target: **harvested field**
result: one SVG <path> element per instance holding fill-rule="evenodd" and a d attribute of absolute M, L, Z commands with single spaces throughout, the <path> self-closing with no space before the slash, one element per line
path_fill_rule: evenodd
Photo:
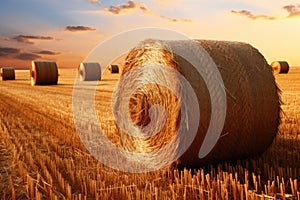
<path fill-rule="evenodd" d="M 58 85 L 31 87 L 30 82 L 29 71 L 16 71 L 16 80 L 8 82 L 0 82 L 0 199 L 159 199 L 300 199 L 300 68 L 291 67 L 289 73 L 276 75 L 276 81 L 282 91 L 282 123 L 278 134 L 270 147 L 263 155 L 248 159 L 203 166 L 196 169 L 182 169 L 170 168 L 157 171 L 139 174 L 132 174 L 118 171 L 105 166 L 88 153 L 77 134 L 73 120 L 72 105 L 72 99 L 73 85 L 77 69 L 59 69 L 59 75 Z M 101 127 L 109 133 L 114 133 L 114 121 L 111 114 L 111 93 L 120 75 L 105 73 L 97 88 L 96 99 L 96 108 Z M 114 141 L 117 145 L 119 140 Z"/>

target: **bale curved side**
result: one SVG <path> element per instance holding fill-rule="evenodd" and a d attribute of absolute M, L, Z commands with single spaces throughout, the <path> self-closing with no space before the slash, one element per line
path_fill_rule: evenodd
<path fill-rule="evenodd" d="M 262 54 L 256 49 L 249 44 L 238 42 L 216 41 L 203 41 L 197 41 L 209 54 L 216 64 L 222 76 L 226 90 L 227 100 L 227 115 L 222 134 L 218 142 L 215 147 L 205 159 L 191 163 L 188 151 L 186 155 L 187 159 L 182 159 L 187 163 L 193 165 L 197 165 L 197 163 L 215 162 L 219 160 L 226 160 L 239 159 L 264 152 L 272 142 L 277 133 L 280 120 L 280 99 L 279 92 L 272 71 Z M 191 149 L 194 149 L 192 144 Z M 198 147 L 196 143 L 195 147 Z"/>
<path fill-rule="evenodd" d="M 271 66 L 275 74 L 285 74 L 289 72 L 289 66 L 288 62 L 284 61 L 275 61 L 271 63 Z"/>
<path fill-rule="evenodd" d="M 110 65 L 109 70 L 109 71 L 111 74 L 118 73 L 119 73 L 119 66 L 117 65 Z"/>
<path fill-rule="evenodd" d="M 132 69 L 152 63 L 159 64 L 176 70 L 184 76 L 192 86 L 197 96 L 200 113 L 200 120 L 196 137 L 186 152 L 182 155 L 178 161 L 183 166 L 195 167 L 204 164 L 217 162 L 224 160 L 240 159 L 245 157 L 262 153 L 272 142 L 277 132 L 280 121 L 280 101 L 279 92 L 271 69 L 259 51 L 248 44 L 236 42 L 210 41 L 201 40 L 195 41 L 205 49 L 217 66 L 224 82 L 227 99 L 227 112 L 224 127 L 220 138 L 210 153 L 204 159 L 199 159 L 198 153 L 206 134 L 211 116 L 211 99 L 205 82 L 198 72 L 188 61 L 172 52 L 172 47 L 180 48 L 185 51 L 190 51 L 194 53 L 184 41 L 169 41 L 146 40 L 130 51 L 126 59 L 121 77 L 129 73 Z M 158 104 L 164 107 L 167 117 L 164 125 L 158 133 L 151 137 L 144 139 L 128 135 L 119 130 L 123 138 L 123 148 L 129 151 L 147 153 L 156 151 L 165 146 L 176 136 L 181 117 L 186 114 L 180 111 L 179 99 L 168 89 L 157 84 L 146 84 L 132 92 L 129 103 L 129 115 L 134 124 L 142 129 L 154 120 L 149 117 L 151 106 Z M 181 86 L 179 77 L 160 77 L 154 72 L 147 75 L 161 79 L 166 78 L 171 80 L 180 92 Z M 122 109 L 119 106 L 123 99 L 117 97 L 114 103 L 114 110 Z M 141 76 L 127 78 L 129 85 L 136 81 L 140 81 Z M 166 157 L 174 156 L 177 152 L 175 147 L 173 152 L 167 152 Z M 121 84 L 116 91 L 121 93 L 125 86 Z M 149 73 L 145 70 L 140 72 L 141 75 Z M 198 105 L 190 105 L 191 109 Z M 155 161 L 150 159 L 152 166 Z"/>
<path fill-rule="evenodd" d="M 58 80 L 58 70 L 56 62 L 48 61 L 32 61 L 32 64 L 30 70 L 31 84 L 32 86 L 37 85 L 53 85 L 57 84 Z"/>
<path fill-rule="evenodd" d="M 92 81 L 101 80 L 101 68 L 99 63 L 93 62 L 81 62 L 78 68 L 79 77 L 81 81 Z"/>
<path fill-rule="evenodd" d="M 11 67 L 4 67 L 0 69 L 0 76 L 1 80 L 15 80 L 15 69 Z"/>

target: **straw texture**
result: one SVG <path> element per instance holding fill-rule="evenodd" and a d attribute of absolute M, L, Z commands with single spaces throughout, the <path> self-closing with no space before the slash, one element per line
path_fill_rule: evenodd
<path fill-rule="evenodd" d="M 31 83 L 32 86 L 37 85 L 53 85 L 57 84 L 58 80 L 58 70 L 56 62 L 48 61 L 32 61 L 32 65 L 30 69 Z"/>
<path fill-rule="evenodd" d="M 79 77 L 81 81 L 92 81 L 101 80 L 101 68 L 99 63 L 89 62 L 83 62 L 82 64 L 81 62 L 78 68 Z"/>
<path fill-rule="evenodd" d="M 210 153 L 204 158 L 199 159 L 198 154 L 208 128 L 211 117 L 211 95 L 203 79 L 199 73 L 186 59 L 174 54 L 171 48 L 178 48 L 190 52 L 191 55 L 195 53 L 189 43 L 184 41 L 171 41 L 145 40 L 128 53 L 121 77 L 127 76 L 126 81 L 116 89 L 116 94 L 125 93 L 126 84 L 133 85 L 137 82 L 145 83 L 134 91 L 129 98 L 128 107 L 129 116 L 136 127 L 128 125 L 127 121 L 120 122 L 122 127 L 119 131 L 123 148 L 129 151 L 143 153 L 152 153 L 167 146 L 176 136 L 181 120 L 185 120 L 186 113 L 182 113 L 180 106 L 181 97 L 176 95 L 167 87 L 152 82 L 157 79 L 157 83 L 171 81 L 179 94 L 185 90 L 178 75 L 161 76 L 159 71 L 151 70 L 151 64 L 157 64 L 175 70 L 185 77 L 192 87 L 197 97 L 198 105 L 188 105 L 189 110 L 199 106 L 200 114 L 200 120 L 196 136 L 187 150 L 177 161 L 181 166 L 195 167 L 205 164 L 218 162 L 222 160 L 229 160 L 238 159 L 262 153 L 272 142 L 277 132 L 280 121 L 280 98 L 278 89 L 271 69 L 259 51 L 248 44 L 237 42 L 216 41 L 196 40 L 197 44 L 203 47 L 215 63 L 222 77 L 225 87 L 227 102 L 227 110 L 225 124 L 220 138 Z M 177 156 L 179 143 L 185 142 L 183 138 L 175 141 L 175 146 L 161 157 L 167 159 Z M 150 109 L 159 104 L 165 111 L 165 121 L 162 115 L 154 116 Z M 120 106 L 125 99 L 117 97 L 113 103 L 115 112 L 124 109 Z M 144 128 L 151 124 L 154 128 L 149 131 L 157 131 L 156 134 L 146 137 Z M 159 167 L 163 163 L 150 158 L 147 164 Z M 141 70 L 128 77 L 133 69 L 137 69 L 141 66 Z M 216 90 L 214 95 L 218 96 L 220 91 Z M 127 127 L 129 134 L 122 131 Z M 159 131 L 155 130 L 156 127 L 161 127 Z"/>
<path fill-rule="evenodd" d="M 1 80 L 15 80 L 15 69 L 11 67 L 3 67 L 5 68 L 1 68 L 0 71 L 0 76 Z"/>

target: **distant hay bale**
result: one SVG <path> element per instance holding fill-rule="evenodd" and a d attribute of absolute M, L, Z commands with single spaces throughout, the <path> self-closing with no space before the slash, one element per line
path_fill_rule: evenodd
<path fill-rule="evenodd" d="M 188 105 L 190 110 L 199 105 L 200 115 L 199 126 L 195 138 L 185 153 L 177 160 L 180 165 L 191 167 L 228 160 L 239 159 L 262 153 L 272 142 L 277 133 L 280 120 L 280 101 L 279 92 L 271 69 L 264 58 L 257 49 L 246 43 L 235 42 L 199 40 L 195 42 L 203 47 L 215 63 L 222 77 L 225 86 L 227 106 L 227 112 L 224 127 L 220 138 L 210 153 L 201 160 L 198 156 L 199 150 L 202 144 L 211 119 L 211 96 L 203 79 L 199 73 L 188 61 L 172 52 L 174 46 L 190 53 L 187 55 L 191 55 L 194 53 L 186 41 L 173 41 L 145 40 L 129 52 L 122 72 L 121 78 L 134 69 L 152 63 L 163 65 L 179 72 L 188 80 L 196 94 L 198 101 L 198 105 Z M 130 128 L 127 122 L 121 120 L 122 125 L 132 130 L 129 134 L 135 133 L 141 137 L 125 134 L 122 127 L 118 132 L 122 139 L 122 147 L 128 151 L 142 153 L 153 153 L 166 146 L 177 134 L 180 122 L 186 114 L 181 111 L 178 97 L 166 87 L 150 82 L 138 88 L 131 94 L 127 109 L 132 122 L 142 130 L 154 120 L 162 120 L 157 118 L 151 119 L 151 107 L 158 104 L 164 108 L 166 113 L 165 124 L 158 133 L 147 138 L 142 138 L 143 133 Z M 169 76 L 160 76 L 158 72 L 153 71 L 142 67 L 141 72 L 137 73 L 137 77 L 127 77 L 125 81 L 116 88 L 116 98 L 113 103 L 115 112 L 121 112 L 124 108 L 120 106 L 124 100 L 120 95 L 125 92 L 125 88 L 143 79 L 159 80 L 161 82 L 167 79 L 173 82 L 175 88 L 178 88 L 178 93 L 183 90 L 179 77 Z M 175 145 L 173 151 L 165 153 L 164 158 L 176 157 L 178 145 Z M 162 162 L 149 158 L 149 162 L 144 164 L 155 167 L 161 166 Z M 148 74 L 143 78 L 139 77 L 143 74 Z M 185 141 L 176 141 L 178 144 Z"/>
<path fill-rule="evenodd" d="M 1 80 L 15 80 L 15 69 L 11 67 L 4 67 L 0 69 L 0 74 Z"/>
<path fill-rule="evenodd" d="M 285 74 L 289 72 L 289 66 L 288 62 L 284 61 L 275 61 L 271 63 L 271 67 L 272 67 L 274 73 L 277 74 Z"/>
<path fill-rule="evenodd" d="M 57 84 L 58 80 L 58 70 L 56 62 L 52 61 L 32 61 L 32 64 L 30 69 L 31 83 L 32 86 L 37 85 L 53 85 Z"/>
<path fill-rule="evenodd" d="M 79 75 L 79 77 L 81 81 L 92 81 L 101 80 L 101 68 L 99 63 L 93 62 L 81 62 L 78 69 Z"/>
<path fill-rule="evenodd" d="M 109 71 L 111 74 L 115 73 L 119 73 L 119 66 L 117 65 L 112 65 L 109 67 Z"/>

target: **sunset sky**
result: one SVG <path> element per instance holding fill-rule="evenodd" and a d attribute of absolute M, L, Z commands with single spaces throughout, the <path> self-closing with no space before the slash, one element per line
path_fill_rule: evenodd
<path fill-rule="evenodd" d="M 259 49 L 269 63 L 275 60 L 287 60 L 291 66 L 300 66 L 300 2 L 293 0 L 278 0 L 274 1 L 266 0 L 175 0 L 146 0 L 124 1 L 118 0 L 114 1 L 102 0 L 53 0 L 49 1 L 35 0 L 7 0 L 0 3 L 0 67 L 12 66 L 18 68 L 27 68 L 34 59 L 57 61 L 59 67 L 77 67 L 94 47 L 106 39 L 121 32 L 144 27 L 157 27 L 166 28 L 177 31 L 195 39 L 231 40 L 247 42 Z"/>

